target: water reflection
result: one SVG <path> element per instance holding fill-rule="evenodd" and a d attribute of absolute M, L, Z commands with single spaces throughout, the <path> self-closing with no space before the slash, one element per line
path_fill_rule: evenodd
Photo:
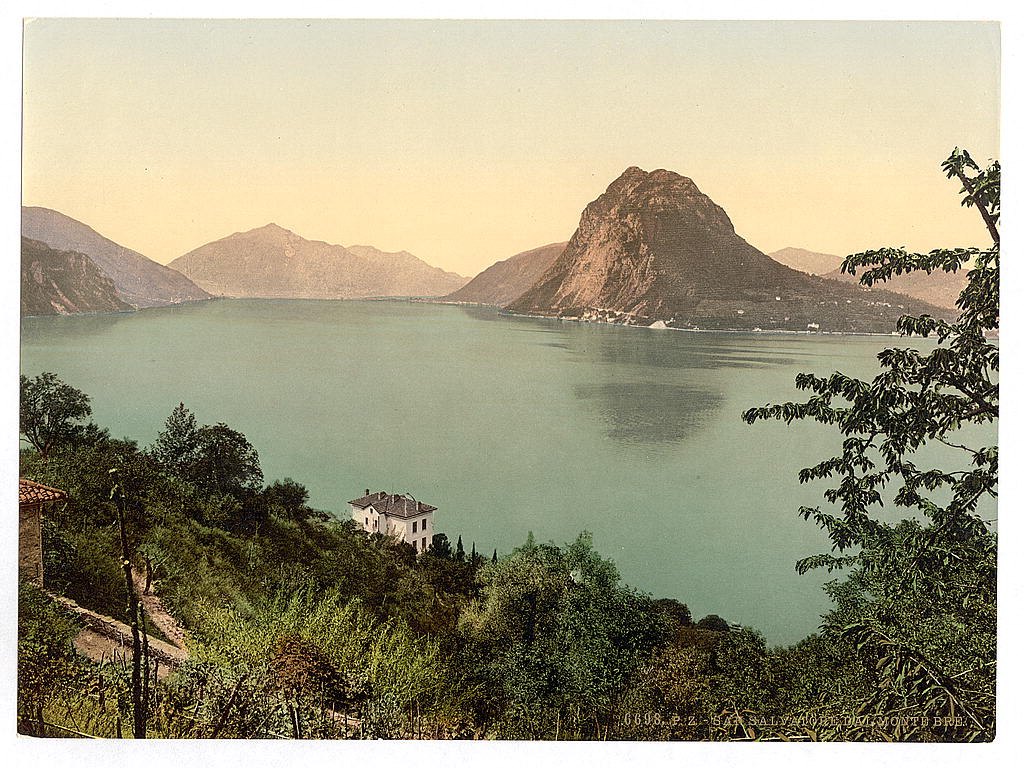
<path fill-rule="evenodd" d="M 663 450 L 693 437 L 722 406 L 724 384 L 714 370 L 720 367 L 709 352 L 681 334 L 660 334 L 640 329 L 559 322 L 560 339 L 556 342 L 545 341 L 545 346 L 564 347 L 570 360 L 579 364 L 567 368 L 578 377 L 571 385 L 574 397 L 602 422 L 607 437 L 626 447 Z"/>
<path fill-rule="evenodd" d="M 21 319 L 21 339 L 24 344 L 47 344 L 62 342 L 85 340 L 108 333 L 115 327 L 127 320 L 135 317 L 135 313 L 127 312 L 113 314 L 31 317 Z"/>
<path fill-rule="evenodd" d="M 543 342 L 544 346 L 573 350 L 581 355 L 581 361 L 588 363 L 625 364 L 650 368 L 686 369 L 701 368 L 756 368 L 788 366 L 804 357 L 815 358 L 815 352 L 794 349 L 786 342 L 798 344 L 805 339 L 759 335 L 752 340 L 748 334 L 715 333 L 697 333 L 629 327 L 598 323 L 585 323 L 547 318 L 519 316 L 489 307 L 460 307 L 466 314 L 476 320 L 505 323 L 514 331 L 558 336 L 560 340 Z"/>
<path fill-rule="evenodd" d="M 607 436 L 625 445 L 638 446 L 663 446 L 686 440 L 708 422 L 721 405 L 724 394 L 713 390 L 681 384 L 623 381 L 575 385 L 573 390 L 576 397 L 595 408 L 607 425 Z"/>
<path fill-rule="evenodd" d="M 704 361 L 707 368 L 744 368 L 749 369 L 756 368 L 760 369 L 764 368 L 793 365 L 795 361 L 792 357 L 784 357 L 765 354 L 760 356 L 748 356 L 734 355 L 730 356 L 720 355 L 708 355 Z"/>

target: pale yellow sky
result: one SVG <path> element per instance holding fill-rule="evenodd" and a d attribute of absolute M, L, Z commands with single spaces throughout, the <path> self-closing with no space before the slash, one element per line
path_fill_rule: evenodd
<path fill-rule="evenodd" d="M 766 252 L 790 245 L 840 254 L 888 244 L 920 249 L 986 243 L 975 212 L 959 208 L 955 186 L 937 168 L 955 144 L 967 148 L 981 161 L 998 155 L 999 27 L 978 22 L 563 22 L 35 20 L 25 27 L 23 203 L 55 208 L 163 264 L 212 239 L 274 221 L 308 238 L 410 251 L 433 264 L 470 275 L 514 253 L 571 236 L 583 207 L 629 165 L 669 168 L 688 176 L 729 213 L 740 235 Z"/>

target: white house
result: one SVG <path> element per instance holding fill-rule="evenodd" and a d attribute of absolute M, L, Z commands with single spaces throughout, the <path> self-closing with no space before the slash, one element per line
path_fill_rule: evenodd
<path fill-rule="evenodd" d="M 390 494 L 384 491 L 372 493 L 367 488 L 364 497 L 349 501 L 353 519 L 368 533 L 379 533 L 392 536 L 413 546 L 418 554 L 427 550 L 431 544 L 434 529 L 432 517 L 436 507 L 418 501 L 409 494 Z"/>

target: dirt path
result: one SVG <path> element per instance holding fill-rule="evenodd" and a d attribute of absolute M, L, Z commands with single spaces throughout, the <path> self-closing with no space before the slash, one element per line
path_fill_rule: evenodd
<path fill-rule="evenodd" d="M 172 644 L 185 652 L 185 630 L 177 620 L 169 613 L 159 597 L 151 590 L 151 594 L 144 594 L 145 584 L 145 576 L 137 570 L 132 570 L 133 583 L 137 595 L 149 620 L 164 634 Z"/>
<path fill-rule="evenodd" d="M 96 661 L 103 662 L 126 658 L 130 660 L 132 641 L 131 628 L 124 623 L 84 608 L 68 598 L 52 595 L 62 608 L 80 620 L 84 626 L 72 641 L 77 651 Z M 183 663 L 189 656 L 184 649 L 150 636 L 148 642 L 150 655 L 161 667 L 159 673 L 160 677 Z"/>
<path fill-rule="evenodd" d="M 113 662 L 127 665 L 131 664 L 131 652 L 130 637 L 127 645 L 119 638 L 115 638 L 86 627 L 79 631 L 72 641 L 75 650 L 81 655 L 101 664 Z M 157 665 L 157 678 L 162 680 L 175 669 L 176 665 L 165 660 Z M 149 641 L 151 645 L 158 641 L 151 637 Z"/>
<path fill-rule="evenodd" d="M 73 639 L 73 645 L 78 653 L 99 663 L 112 663 L 131 664 L 132 652 L 132 642 L 131 629 L 128 625 L 80 606 L 70 598 L 49 594 L 64 610 L 73 615 L 82 623 L 83 627 Z M 157 663 L 157 678 L 163 679 L 188 659 L 188 651 L 181 645 L 173 645 L 148 635 L 149 656 Z M 180 625 L 166 610 L 156 595 L 143 596 L 144 579 L 140 579 L 138 574 L 133 572 L 136 587 L 150 618 L 168 638 L 183 639 L 184 631 Z M 361 729 L 361 720 L 327 708 L 326 714 L 336 726 L 351 732 Z"/>

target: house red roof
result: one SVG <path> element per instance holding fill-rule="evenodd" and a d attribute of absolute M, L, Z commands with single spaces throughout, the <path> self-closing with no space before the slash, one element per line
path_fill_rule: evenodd
<path fill-rule="evenodd" d="M 26 505 L 37 504 L 60 500 L 66 498 L 67 494 L 63 491 L 26 479 L 19 479 L 19 505 Z"/>
<path fill-rule="evenodd" d="M 362 510 L 372 506 L 376 513 L 406 518 L 434 511 L 438 508 L 416 500 L 408 494 L 390 494 L 384 491 L 380 491 L 348 502 Z"/>

